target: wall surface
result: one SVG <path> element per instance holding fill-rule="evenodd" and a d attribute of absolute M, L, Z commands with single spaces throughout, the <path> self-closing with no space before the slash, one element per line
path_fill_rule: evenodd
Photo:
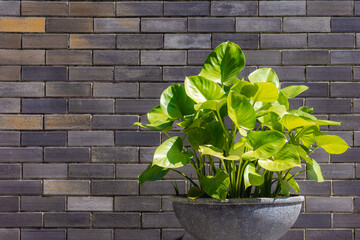
<path fill-rule="evenodd" d="M 299 180 L 302 194 L 306 196 L 305 209 L 292 229 L 282 240 L 325 239 L 360 240 L 360 49 L 360 2 L 346 1 L 135 1 L 94 1 L 90 2 L 56 1 L 0 1 L 0 8 L 0 198 L 0 240 L 170 240 L 181 239 L 184 233 L 172 212 L 168 196 L 173 193 L 171 177 L 175 179 L 182 193 L 187 187 L 187 182 L 175 175 L 170 175 L 164 180 L 139 186 L 136 177 L 152 159 L 152 153 L 163 137 L 157 132 L 140 130 L 131 125 L 156 104 L 163 89 L 175 82 L 182 82 L 185 76 L 198 74 L 202 64 L 212 48 L 227 40 L 235 42 L 244 50 L 247 66 L 240 75 L 245 75 L 259 67 L 272 66 L 285 86 L 290 84 L 307 84 L 311 89 L 290 103 L 295 107 L 303 105 L 314 107 L 318 118 L 342 121 L 342 126 L 329 127 L 328 131 L 341 135 L 352 148 L 344 155 L 331 157 L 320 150 L 315 157 L 321 164 L 326 181 L 321 184 L 306 180 L 305 174 Z M 188 234 L 182 240 L 193 239 Z"/>

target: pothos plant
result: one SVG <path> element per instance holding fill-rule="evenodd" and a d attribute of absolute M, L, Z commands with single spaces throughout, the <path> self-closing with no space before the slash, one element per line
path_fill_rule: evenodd
<path fill-rule="evenodd" d="M 339 122 L 318 119 L 312 115 L 313 109 L 304 106 L 290 111 L 288 99 L 293 98 L 309 88 L 303 85 L 295 85 L 281 88 L 278 76 L 271 68 L 261 68 L 248 75 L 248 80 L 238 79 L 238 75 L 245 65 L 245 57 L 240 47 L 233 42 L 225 42 L 216 47 L 207 58 L 200 73 L 196 76 L 185 77 L 184 85 L 174 84 L 162 92 L 159 105 L 152 109 L 147 115 L 149 124 L 137 122 L 136 125 L 165 133 L 169 137 L 155 151 L 153 161 L 138 178 L 140 183 L 162 179 L 170 171 L 177 172 L 190 181 L 192 186 L 187 193 L 188 198 L 195 200 L 200 197 L 210 197 L 222 200 L 230 198 L 268 197 L 290 196 L 290 186 L 297 194 L 299 187 L 294 177 L 298 174 L 307 171 L 310 179 L 320 182 L 324 181 L 319 165 L 310 155 L 319 147 L 331 154 L 341 154 L 349 148 L 346 142 L 338 136 L 324 133 L 320 130 L 320 125 L 339 125 Z M 197 175 L 198 183 L 177 169 L 188 164 L 192 165 Z M 169 136 L 168 131 L 173 130 L 174 123 L 181 127 L 182 136 Z M 301 168 L 302 160 L 306 163 L 307 169 L 294 174 L 291 170 L 295 167 Z M 183 144 L 186 139 L 189 144 Z"/>

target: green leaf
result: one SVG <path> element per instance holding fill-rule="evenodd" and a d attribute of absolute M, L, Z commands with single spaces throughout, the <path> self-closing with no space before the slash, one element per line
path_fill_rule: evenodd
<path fill-rule="evenodd" d="M 256 113 L 257 117 L 259 117 L 271 112 L 276 114 L 280 117 L 283 117 L 286 112 L 286 107 L 282 105 L 280 105 L 273 103 L 275 104 L 271 104 L 267 109 L 263 109 L 259 111 Z"/>
<path fill-rule="evenodd" d="M 202 188 L 205 192 L 208 195 L 213 198 L 215 198 L 221 200 L 225 200 L 228 193 L 228 189 L 230 184 L 230 179 L 228 175 L 224 170 L 220 169 L 218 169 L 215 175 L 216 176 L 208 176 L 202 175 L 199 180 Z"/>
<path fill-rule="evenodd" d="M 188 198 L 195 201 L 195 200 L 199 198 L 203 195 L 205 194 L 205 192 L 197 187 L 195 186 L 193 187 L 191 187 L 188 192 L 187 195 Z"/>
<path fill-rule="evenodd" d="M 327 120 L 316 120 L 315 123 L 317 126 L 324 125 L 341 125 L 340 122 L 338 122 Z"/>
<path fill-rule="evenodd" d="M 327 152 L 331 154 L 341 154 L 345 152 L 346 152 L 349 147 L 347 143 L 341 138 L 338 136 L 334 135 L 330 135 L 322 133 L 320 135 L 319 133 L 316 137 L 317 146 L 322 148 Z"/>
<path fill-rule="evenodd" d="M 187 96 L 185 90 L 184 86 L 178 84 L 174 84 L 163 91 L 160 98 L 160 105 L 162 110 L 164 114 L 170 118 L 174 119 L 178 119 L 184 117 L 182 116 L 193 114 L 195 111 L 194 107 L 195 103 L 192 99 Z"/>
<path fill-rule="evenodd" d="M 251 104 L 249 100 L 244 96 L 236 92 L 232 91 L 231 91 L 228 97 L 228 102 L 227 106 L 228 110 L 228 114 L 231 119 L 236 125 L 237 127 L 239 126 L 245 128 L 249 130 L 253 129 L 255 127 L 256 119 L 256 115 L 254 109 Z"/>
<path fill-rule="evenodd" d="M 308 155 L 307 153 L 301 145 L 297 145 L 296 148 L 301 158 L 305 160 L 308 164 L 312 165 L 313 164 L 312 160 Z"/>
<path fill-rule="evenodd" d="M 298 136 L 298 137 L 306 147 L 310 147 L 315 141 L 315 133 L 316 135 L 319 131 L 319 130 L 318 126 L 309 126 L 311 127 L 307 127 L 303 130 L 297 130 L 300 132 Z"/>
<path fill-rule="evenodd" d="M 284 180 L 280 177 L 278 179 L 280 183 L 281 187 L 281 191 L 280 191 L 282 195 L 287 196 L 291 195 L 290 194 L 290 186 L 288 182 Z"/>
<path fill-rule="evenodd" d="M 280 122 L 282 123 L 282 125 L 290 131 L 293 129 L 300 127 L 304 127 L 313 126 L 314 124 L 314 122 L 305 120 L 304 118 L 290 114 L 287 114 L 283 116 Z"/>
<path fill-rule="evenodd" d="M 219 100 L 209 100 L 205 102 L 201 103 L 198 103 L 195 107 L 196 110 L 201 109 L 208 109 L 213 110 L 219 112 L 222 106 L 224 106 L 227 102 L 227 98 L 223 98 Z"/>
<path fill-rule="evenodd" d="M 277 101 L 278 103 L 285 106 L 287 111 L 289 108 L 289 102 L 288 100 L 282 92 L 280 92 L 279 95 L 279 97 Z"/>
<path fill-rule="evenodd" d="M 280 90 L 284 95 L 287 99 L 290 99 L 295 97 L 305 91 L 308 90 L 308 87 L 304 85 L 291 85 L 293 86 L 289 86 Z"/>
<path fill-rule="evenodd" d="M 149 164 L 147 168 L 138 176 L 138 180 L 141 185 L 142 185 L 147 181 L 154 181 L 162 179 L 169 171 L 170 170 L 156 165 L 151 164 Z"/>
<path fill-rule="evenodd" d="M 199 145 L 201 145 L 205 144 L 209 142 L 211 138 L 210 134 L 205 129 L 201 128 L 191 128 L 186 132 L 188 141 L 190 145 L 194 150 L 198 150 L 199 149 Z"/>
<path fill-rule="evenodd" d="M 147 114 L 148 121 L 150 122 L 149 124 L 145 124 L 140 122 L 135 122 L 134 125 L 136 125 L 153 130 L 158 131 L 162 131 L 166 132 L 170 130 L 172 127 L 174 120 L 165 115 L 162 110 L 160 106 L 158 106 L 154 108 Z"/>
<path fill-rule="evenodd" d="M 261 173 L 257 172 L 254 164 L 253 163 L 249 163 L 245 168 L 244 173 L 244 179 L 245 189 L 252 185 L 259 186 L 263 184 L 264 182 L 264 177 Z"/>
<path fill-rule="evenodd" d="M 289 172 L 286 177 L 285 178 L 285 179 L 289 184 L 295 191 L 295 194 L 299 192 L 300 191 L 300 187 L 299 186 L 295 180 Z"/>
<path fill-rule="evenodd" d="M 249 132 L 247 136 L 247 141 L 249 144 L 253 149 L 256 158 L 264 158 L 262 159 L 268 158 L 274 155 L 278 152 L 279 152 L 286 142 L 286 140 L 285 136 L 281 133 L 277 131 L 273 130 L 268 130 L 270 131 L 256 132 Z"/>
<path fill-rule="evenodd" d="M 186 76 L 184 85 L 185 85 L 186 94 L 197 103 L 201 103 L 205 102 L 209 100 L 217 100 L 221 98 L 225 95 L 225 91 L 216 83 L 205 78 L 200 76 L 190 76 L 192 77 L 187 77 Z"/>
<path fill-rule="evenodd" d="M 216 147 L 222 149 L 225 142 L 225 137 L 222 131 L 219 131 L 220 128 L 221 130 L 221 123 L 216 121 L 217 122 L 211 122 L 206 126 L 205 130 L 209 133 L 210 137 L 210 139 L 207 143 Z"/>
<path fill-rule="evenodd" d="M 321 171 L 320 165 L 313 159 L 312 160 L 312 166 L 311 164 L 307 164 L 308 171 L 309 177 L 312 180 L 314 180 L 318 182 L 324 182 L 324 180 Z"/>
<path fill-rule="evenodd" d="M 216 147 L 208 144 L 209 145 L 203 145 L 199 146 L 201 155 L 209 155 L 217 157 L 222 159 L 231 160 L 239 160 L 240 158 L 240 157 L 236 155 L 224 156 L 224 152 L 223 150 Z"/>
<path fill-rule="evenodd" d="M 181 138 L 177 136 L 170 138 L 161 144 L 156 150 L 154 154 L 153 160 L 153 164 L 157 165 L 164 168 L 176 168 L 181 167 L 187 164 L 192 157 L 192 154 L 186 152 L 182 153 L 183 144 Z"/>
<path fill-rule="evenodd" d="M 293 145 L 287 143 L 284 146 L 274 157 L 274 160 L 264 159 L 259 159 L 258 162 L 260 166 L 267 170 L 272 171 L 284 171 L 294 167 L 301 167 L 301 164 L 299 155 L 296 149 Z"/>
<path fill-rule="evenodd" d="M 141 127 L 146 128 L 157 131 L 162 131 L 167 132 L 172 129 L 172 126 L 174 121 L 169 121 L 171 122 L 162 123 L 150 124 L 146 124 L 139 122 L 135 122 L 134 125 L 137 125 Z"/>
<path fill-rule="evenodd" d="M 228 86 L 236 79 L 240 72 L 245 66 L 245 57 L 240 47 L 236 44 L 228 41 L 221 44 L 213 50 L 207 58 L 199 75 L 217 83 L 221 83 Z"/>
<path fill-rule="evenodd" d="M 254 84 L 257 83 L 261 82 L 268 83 L 272 83 L 277 87 L 275 88 L 280 89 L 280 83 L 278 77 L 274 71 L 270 68 L 261 68 L 252 72 L 248 77 L 249 81 Z"/>
<path fill-rule="evenodd" d="M 278 90 L 274 84 L 265 82 L 257 82 L 259 83 L 255 83 L 257 90 L 255 94 L 251 99 L 255 100 L 253 101 L 256 102 L 258 101 L 263 102 L 274 102 L 278 100 L 279 94 Z"/>

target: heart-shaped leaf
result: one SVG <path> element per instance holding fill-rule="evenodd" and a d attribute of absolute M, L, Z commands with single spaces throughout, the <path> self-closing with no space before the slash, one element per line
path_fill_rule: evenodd
<path fill-rule="evenodd" d="M 301 164 L 299 155 L 296 149 L 297 148 L 290 144 L 285 144 L 283 148 L 274 156 L 274 160 L 266 159 L 259 159 L 258 164 L 262 167 L 267 170 L 272 171 L 284 171 L 294 167 L 301 167 Z"/>
<path fill-rule="evenodd" d="M 308 121 L 301 117 L 290 114 L 287 114 L 283 116 L 281 120 L 282 125 L 290 131 L 293 129 L 300 127 L 307 127 L 315 125 L 315 123 L 311 121 Z"/>
<path fill-rule="evenodd" d="M 205 102 L 209 100 L 217 100 L 223 97 L 225 93 L 225 92 L 218 84 L 203 77 L 199 76 L 193 76 L 191 77 L 186 77 L 185 80 L 184 84 L 185 86 L 186 94 L 197 103 L 201 103 Z"/>
<path fill-rule="evenodd" d="M 324 180 L 321 171 L 320 165 L 313 159 L 312 160 L 312 165 L 307 163 L 307 166 L 309 177 L 312 180 L 314 180 L 318 182 L 324 182 Z"/>
<path fill-rule="evenodd" d="M 284 95 L 287 99 L 293 98 L 305 91 L 308 90 L 308 87 L 304 85 L 291 85 L 293 86 L 289 86 L 280 90 Z"/>
<path fill-rule="evenodd" d="M 277 131 L 273 130 L 268 130 L 270 131 L 256 132 L 249 132 L 247 136 L 247 141 L 252 148 L 255 155 L 255 158 L 260 159 L 258 158 L 264 159 L 268 158 L 274 155 L 282 149 L 286 142 L 286 140 L 285 136 L 281 133 Z"/>
<path fill-rule="evenodd" d="M 209 155 L 217 157 L 222 159 L 231 160 L 239 160 L 240 158 L 240 156 L 235 155 L 225 156 L 223 150 L 214 146 L 207 144 L 208 145 L 203 145 L 199 146 L 200 151 L 201 155 Z"/>
<path fill-rule="evenodd" d="M 255 127 L 256 120 L 256 116 L 255 111 L 250 102 L 246 97 L 234 91 L 231 91 L 228 97 L 228 101 L 227 105 L 228 109 L 228 114 L 231 119 L 236 125 L 238 127 L 242 127 L 246 129 L 251 130 Z"/>
<path fill-rule="evenodd" d="M 195 186 L 193 187 L 191 187 L 188 192 L 187 195 L 188 198 L 195 201 L 195 200 L 199 198 L 203 195 L 205 194 L 205 192 L 197 187 Z"/>
<path fill-rule="evenodd" d="M 260 82 L 253 84 L 255 85 L 257 90 L 254 96 L 250 98 L 255 102 L 259 101 L 264 103 L 267 102 L 274 102 L 278 100 L 279 94 L 278 90 L 274 84 L 273 83 L 265 82 Z"/>
<path fill-rule="evenodd" d="M 253 84 L 261 82 L 267 83 L 271 83 L 275 85 L 277 89 L 280 89 L 280 83 L 278 77 L 274 71 L 270 68 L 261 68 L 252 72 L 248 77 L 249 81 Z"/>
<path fill-rule="evenodd" d="M 257 172 L 254 164 L 253 163 L 249 163 L 245 168 L 244 173 L 244 179 L 245 189 L 252 185 L 259 186 L 263 184 L 264 182 L 264 177 L 261 173 Z"/>
<path fill-rule="evenodd" d="M 220 169 L 218 169 L 215 175 L 216 176 L 206 176 L 204 175 L 200 177 L 200 184 L 205 193 L 211 197 L 221 200 L 225 200 L 228 193 L 228 189 L 230 184 L 230 180 L 229 176 L 224 170 Z"/>
<path fill-rule="evenodd" d="M 151 163 L 148 166 L 138 177 L 139 182 L 142 186 L 144 182 L 149 181 L 154 181 L 162 179 L 169 171 L 169 169 L 158 166 Z"/>
<path fill-rule="evenodd" d="M 319 133 L 316 137 L 317 146 L 322 148 L 327 152 L 331 154 L 341 154 L 347 151 L 349 147 L 347 143 L 341 138 L 338 136 L 334 135 L 330 135 L 322 133 Z"/>

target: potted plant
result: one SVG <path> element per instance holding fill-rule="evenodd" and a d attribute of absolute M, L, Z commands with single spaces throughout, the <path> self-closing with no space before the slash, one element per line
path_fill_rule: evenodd
<path fill-rule="evenodd" d="M 239 46 L 231 42 L 225 42 L 216 47 L 207 58 L 199 75 L 185 78 L 184 86 L 176 83 L 162 92 L 160 99 L 160 105 L 155 107 L 147 114 L 148 124 L 137 122 L 136 125 L 165 133 L 169 137 L 155 151 L 153 161 L 138 178 L 140 183 L 162 179 L 170 170 L 179 173 L 189 181 L 191 185 L 186 196 L 173 196 L 172 200 L 175 213 L 182 226 L 192 235 L 198 239 L 278 239 L 287 232 L 297 219 L 304 198 L 300 196 L 290 196 L 290 188 L 296 193 L 300 190 L 294 176 L 306 171 L 310 179 L 320 182 L 324 182 L 319 165 L 310 155 L 319 147 L 331 154 L 341 154 L 349 148 L 346 142 L 338 136 L 320 132 L 320 125 L 337 125 L 341 123 L 325 120 L 320 120 L 312 115 L 313 110 L 306 107 L 290 110 L 288 100 L 307 90 L 308 86 L 298 85 L 281 88 L 277 74 L 270 68 L 261 68 L 251 73 L 247 80 L 237 78 L 245 63 L 245 57 Z M 189 163 L 196 171 L 198 182 L 177 169 Z M 175 123 L 180 127 L 182 136 L 171 136 L 167 133 L 173 128 Z M 295 172 L 291 170 L 296 167 L 301 168 L 302 161 L 307 165 L 306 170 Z M 186 139 L 188 144 L 183 144 Z"/>

